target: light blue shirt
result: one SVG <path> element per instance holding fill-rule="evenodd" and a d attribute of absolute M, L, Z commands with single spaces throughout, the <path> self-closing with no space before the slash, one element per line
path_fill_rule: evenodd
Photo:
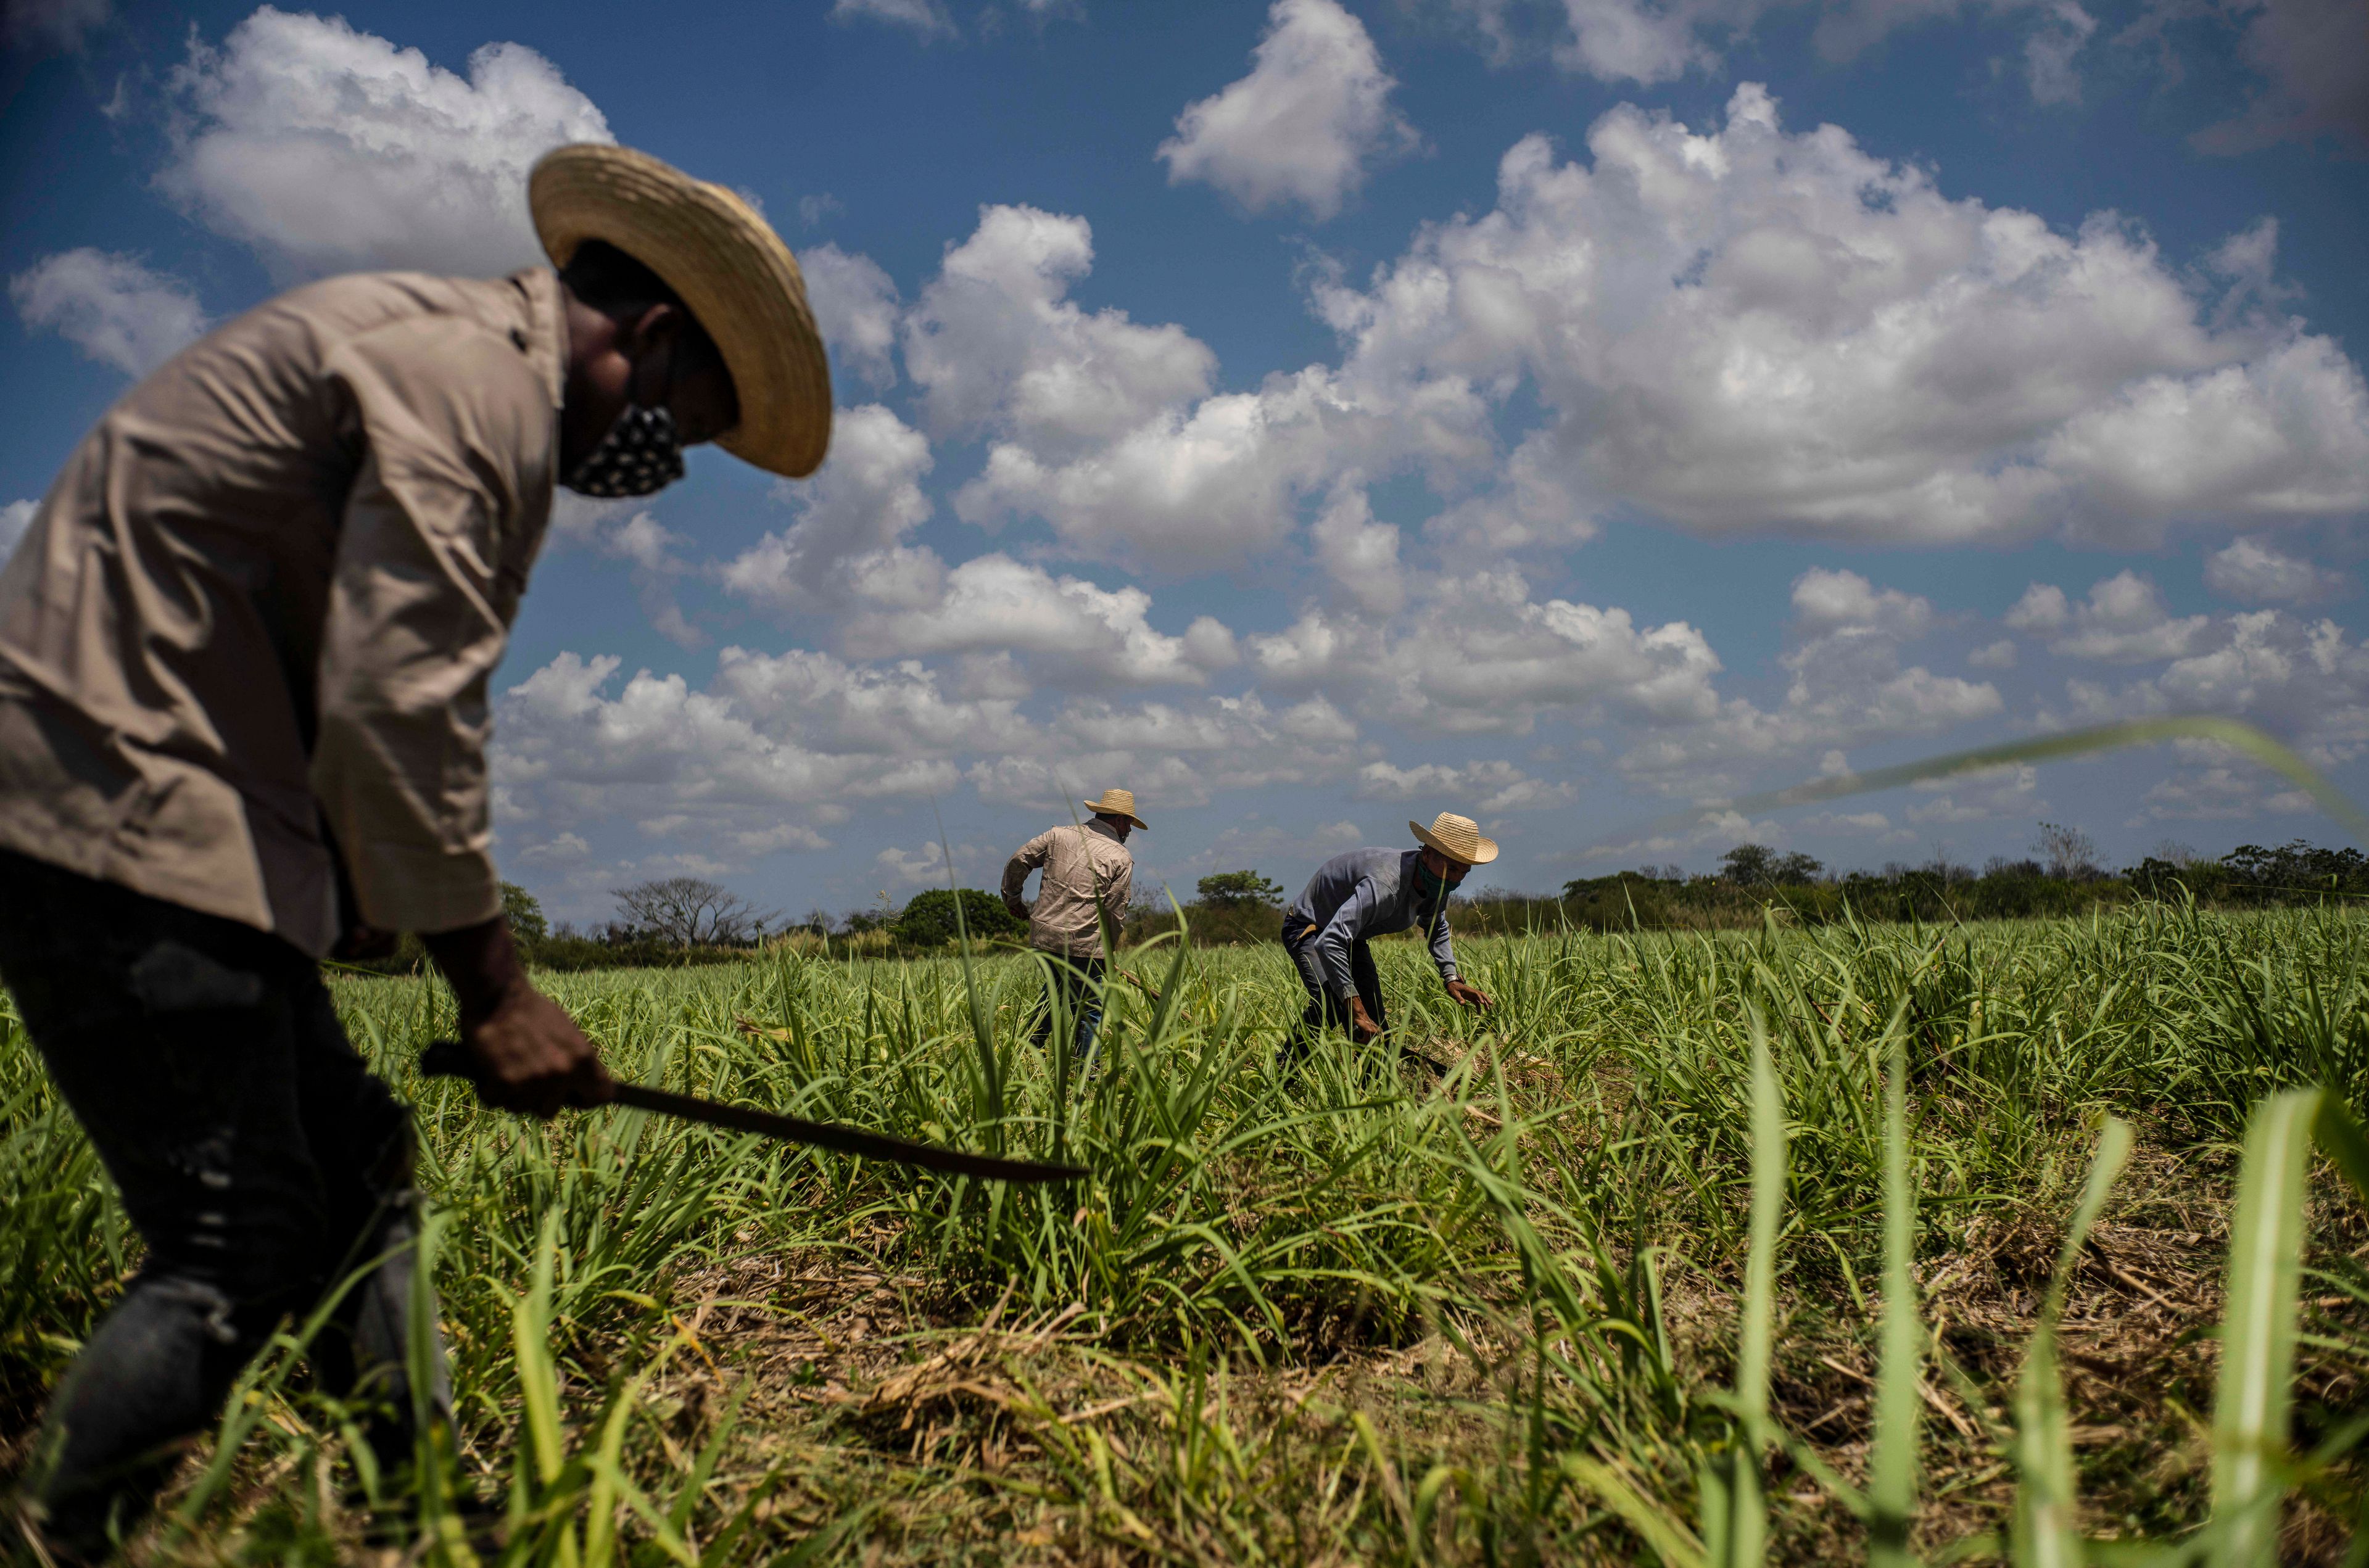
<path fill-rule="evenodd" d="M 1421 851 L 1366 848 L 1343 853 L 1322 864 L 1288 911 L 1293 932 L 1317 926 L 1316 958 L 1331 991 L 1344 1001 L 1355 994 L 1350 956 L 1355 942 L 1407 930 L 1429 918 L 1428 946 L 1444 981 L 1458 978 L 1446 913 L 1445 893 L 1435 910 L 1424 910 L 1417 870 Z"/>

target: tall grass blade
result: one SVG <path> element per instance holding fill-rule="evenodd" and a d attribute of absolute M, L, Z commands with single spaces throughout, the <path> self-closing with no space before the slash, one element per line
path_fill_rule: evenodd
<path fill-rule="evenodd" d="M 2329 1092 L 2309 1088 L 2274 1094 L 2258 1104 L 2248 1129 L 2232 1221 L 2220 1375 L 2213 1424 L 2213 1512 L 2208 1523 L 2214 1568 L 2268 1568 L 2275 1562 L 2279 1504 L 2286 1484 L 2287 1436 L 2305 1234 L 2305 1185 L 2313 1130 Z"/>
<path fill-rule="evenodd" d="M 1752 1099 L 1751 1208 L 1743 1322 L 1740 1333 L 1736 1394 L 1756 1453 L 1764 1440 L 1774 1322 L 1776 1254 L 1785 1193 L 1787 1145 L 1783 1102 L 1771 1057 L 1765 1021 L 1757 1007 L 1750 1017 L 1752 1050 Z"/>
<path fill-rule="evenodd" d="M 1786 1137 L 1782 1100 L 1769 1050 L 1766 1020 L 1758 1005 L 1748 1008 L 1751 1046 L 1751 1201 L 1745 1276 L 1734 1401 L 1740 1439 L 1706 1466 L 1701 1480 L 1701 1530 L 1706 1562 L 1713 1568 L 1756 1568 L 1765 1557 L 1768 1513 L 1760 1462 L 1768 1428 L 1767 1409 L 1774 1322 L 1775 1262 L 1785 1188 Z"/>
<path fill-rule="evenodd" d="M 2336 1093 L 2325 1093 L 2314 1127 L 2314 1138 L 2320 1150 L 2349 1181 L 2363 1204 L 2369 1206 L 2369 1135 Z"/>
<path fill-rule="evenodd" d="M 584 1568 L 609 1568 L 614 1559 L 616 1517 L 620 1485 L 618 1466 L 622 1452 L 624 1431 L 638 1392 L 638 1379 L 628 1380 L 615 1394 L 603 1425 L 588 1497 L 583 1559 Z"/>
<path fill-rule="evenodd" d="M 2085 1556 L 2077 1517 L 2078 1480 L 2070 1440 L 2070 1422 L 2056 1356 L 2056 1336 L 2070 1274 L 2114 1183 L 2127 1161 L 2133 1141 L 2130 1125 L 2111 1116 L 2104 1124 L 2082 1196 L 2067 1231 L 2018 1384 L 2014 1455 L 2020 1477 L 2011 1541 L 2012 1560 L 2021 1568 L 2076 1568 Z"/>
<path fill-rule="evenodd" d="M 521 1391 L 521 1413 L 534 1470 L 534 1494 L 557 1487 L 567 1464 L 556 1368 L 550 1346 L 551 1309 L 561 1210 L 556 1205 L 546 1211 L 540 1229 L 530 1290 L 513 1305 L 512 1343 Z M 578 1568 L 581 1557 L 574 1525 L 563 1519 L 558 1524 L 553 1560 L 560 1568 Z M 548 1500 L 537 1494 L 531 1499 L 514 1497 L 514 1506 L 533 1506 Z"/>
<path fill-rule="evenodd" d="M 1905 1568 L 1916 1561 L 1908 1546 L 1917 1498 L 1923 1338 L 1912 1268 L 1916 1225 L 1915 1197 L 1910 1185 L 1906 1115 L 1906 1072 L 1904 1024 L 1909 998 L 1904 996 L 1884 1035 L 1886 1062 L 1883 1137 L 1883 1246 L 1880 1352 L 1867 1496 L 1870 1506 L 1870 1562 L 1872 1568 Z"/>

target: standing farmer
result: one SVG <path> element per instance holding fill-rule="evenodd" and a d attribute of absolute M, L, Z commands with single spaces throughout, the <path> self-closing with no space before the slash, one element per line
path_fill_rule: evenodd
<path fill-rule="evenodd" d="M 55 1391 L 25 1502 L 58 1555 L 92 1557 L 135 1517 L 276 1324 L 360 1265 L 379 1265 L 349 1290 L 312 1356 L 326 1387 L 379 1402 L 373 1443 L 391 1462 L 408 1456 L 412 1131 L 406 1111 L 350 1048 L 315 963 L 417 932 L 458 997 L 461 1036 L 482 1099 L 535 1116 L 608 1101 L 613 1089 L 591 1043 L 524 974 L 503 918 L 489 844 L 487 690 L 559 485 L 601 498 L 649 494 L 682 474 L 681 447 L 713 441 L 766 470 L 803 476 L 823 458 L 831 413 L 826 361 L 791 253 L 739 197 L 620 147 L 569 146 L 536 166 L 528 198 L 551 268 L 486 281 L 399 273 L 341 277 L 294 290 L 225 325 L 154 372 L 109 411 L 69 459 L 0 582 L 0 970 L 58 1089 L 90 1135 L 147 1245 L 146 1264 Z"/>
<path fill-rule="evenodd" d="M 1409 822 L 1421 849 L 1367 848 L 1346 852 L 1324 863 L 1284 916 L 1283 939 L 1310 998 L 1303 1017 L 1303 1039 L 1328 1025 L 1345 1028 L 1361 1045 L 1379 1037 L 1387 1026 L 1369 938 L 1420 926 L 1450 999 L 1469 1007 L 1487 1009 L 1492 999 L 1459 978 L 1447 920 L 1448 897 L 1475 865 L 1494 860 L 1499 849 L 1470 818 L 1442 812 L 1429 830 Z"/>
<path fill-rule="evenodd" d="M 1125 844 L 1131 829 L 1149 829 L 1135 814 L 1132 792 L 1115 788 L 1084 804 L 1093 816 L 1082 824 L 1058 826 L 1032 839 L 1007 864 L 1001 887 L 1003 903 L 1013 915 L 1029 922 L 1031 946 L 1051 957 L 1053 976 L 1043 1013 L 1032 1036 L 1040 1045 L 1050 1036 L 1057 1013 L 1066 1012 L 1075 1024 L 1074 1053 L 1082 1059 L 1090 1053 L 1102 1014 L 1101 989 L 1107 966 L 1103 925 L 1106 919 L 1112 942 L 1116 940 L 1131 894 L 1132 858 Z M 1022 901 L 1022 892 L 1030 871 L 1042 868 L 1038 898 L 1033 910 Z"/>

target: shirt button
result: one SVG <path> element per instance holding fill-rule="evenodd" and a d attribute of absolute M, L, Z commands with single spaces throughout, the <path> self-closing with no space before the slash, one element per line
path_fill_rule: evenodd
<path fill-rule="evenodd" d="M 521 328 L 512 327 L 509 335 L 515 348 L 523 353 L 528 348 L 528 338 Z"/>

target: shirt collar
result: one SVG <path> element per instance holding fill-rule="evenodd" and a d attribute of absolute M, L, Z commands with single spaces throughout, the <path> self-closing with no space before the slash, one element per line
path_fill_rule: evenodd
<path fill-rule="evenodd" d="M 1116 830 L 1098 816 L 1086 818 L 1082 825 L 1086 830 L 1097 833 L 1116 842 L 1119 841 Z"/>

